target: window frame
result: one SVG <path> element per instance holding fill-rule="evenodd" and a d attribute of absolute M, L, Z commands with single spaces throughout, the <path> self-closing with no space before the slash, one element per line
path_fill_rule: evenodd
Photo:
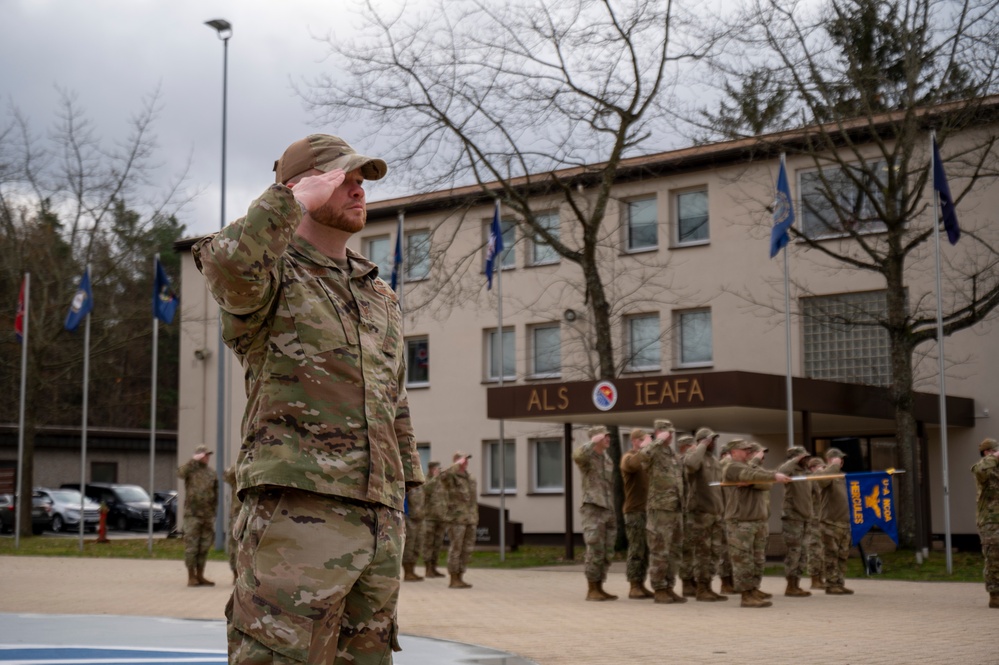
<path fill-rule="evenodd" d="M 415 336 L 405 337 L 407 370 L 406 368 L 406 385 L 407 389 L 414 388 L 426 388 L 430 386 L 429 352 L 429 335 L 413 335 Z M 411 379 L 410 373 L 412 366 L 411 360 L 410 343 L 424 341 L 426 345 L 426 366 L 427 378 L 423 381 L 418 381 Z"/>
<path fill-rule="evenodd" d="M 711 308 L 697 308 L 693 309 L 679 310 L 673 312 L 676 335 L 676 368 L 699 368 L 710 367 L 714 365 L 713 332 L 713 318 Z M 684 321 L 686 317 L 707 314 L 708 328 L 708 345 L 711 359 L 705 360 L 685 360 Z"/>
<path fill-rule="evenodd" d="M 637 253 L 655 251 L 659 248 L 659 230 L 658 197 L 655 193 L 647 195 L 632 197 L 624 201 L 623 212 L 625 219 L 623 226 L 625 235 L 624 244 L 626 253 Z M 644 223 L 639 228 L 632 224 L 633 205 L 651 202 L 651 209 L 654 215 L 653 223 Z M 655 229 L 655 239 L 653 243 L 648 245 L 633 245 L 634 229 L 648 227 L 650 226 Z"/>
<path fill-rule="evenodd" d="M 390 277 L 394 261 L 394 248 L 391 235 L 375 235 L 364 238 L 364 256 L 369 260 L 377 265 L 379 269 L 379 276 L 386 281 L 390 281 Z M 387 243 L 384 266 L 374 258 L 375 252 L 371 250 L 374 243 L 383 241 Z"/>
<path fill-rule="evenodd" d="M 405 232 L 404 241 L 404 273 L 406 282 L 414 282 L 428 279 L 430 275 L 431 265 L 430 251 L 431 247 L 430 229 L 418 229 Z M 425 236 L 425 240 L 420 243 L 426 245 L 425 265 L 426 264 L 425 272 L 420 275 L 413 274 L 413 269 L 424 262 L 414 260 L 414 256 L 419 247 L 414 239 L 420 236 Z"/>
<path fill-rule="evenodd" d="M 537 266 L 554 265 L 561 262 L 561 257 L 555 249 L 536 234 L 531 234 L 529 245 L 530 249 L 528 266 Z M 542 219 L 547 219 L 555 222 L 550 226 L 544 224 L 544 228 L 552 235 L 558 238 L 561 238 L 561 219 L 558 210 L 538 214 L 535 216 L 536 224 Z M 551 258 L 547 259 L 538 259 L 537 253 L 539 248 L 544 248 L 551 253 Z"/>
<path fill-rule="evenodd" d="M 492 374 L 493 364 L 493 341 L 497 332 L 496 327 L 484 330 L 485 364 L 485 382 L 498 382 L 500 377 Z M 503 382 L 516 381 L 517 377 L 516 356 L 516 332 L 514 326 L 504 326 L 502 333 L 502 342 L 506 341 L 508 333 L 512 341 L 511 358 L 512 370 L 512 374 L 503 374 Z M 506 349 L 503 348 L 501 361 L 503 364 L 500 370 L 506 370 Z"/>
<path fill-rule="evenodd" d="M 493 469 L 494 471 L 493 454 L 494 449 L 498 451 L 499 440 L 497 439 L 483 441 L 484 457 L 484 481 L 483 493 L 490 495 L 497 495 L 515 496 L 517 492 L 516 451 L 516 438 L 505 438 L 504 443 L 507 450 L 506 463 L 506 477 L 504 481 L 505 487 L 501 489 L 493 484 Z M 512 474 L 512 486 L 506 485 L 511 479 Z M 499 457 L 497 452 L 497 467 L 498 467 Z M 497 468 L 496 473 L 500 473 Z"/>
<path fill-rule="evenodd" d="M 529 335 L 528 339 L 530 346 L 529 362 L 530 362 L 529 374 L 530 378 L 539 379 L 560 378 L 562 374 L 562 354 L 561 325 L 557 322 L 548 322 L 550 323 L 537 324 L 529 327 Z M 538 371 L 538 354 L 537 333 L 541 331 L 550 331 L 555 329 L 558 339 L 558 357 L 557 370 L 551 371 Z"/>
<path fill-rule="evenodd" d="M 860 235 L 866 235 L 883 233 L 887 230 L 884 222 L 876 217 L 866 218 L 876 214 L 872 203 L 860 188 L 855 185 L 846 173 L 847 168 L 856 168 L 861 170 L 861 175 L 866 177 L 870 166 L 854 166 L 850 164 L 845 165 L 836 163 L 821 167 L 808 168 L 796 170 L 797 199 L 801 233 L 811 240 L 822 240 L 849 237 L 854 232 Z M 838 198 L 845 199 L 847 195 L 862 199 L 854 207 L 860 217 L 856 223 L 858 228 L 854 230 L 846 228 L 832 229 L 815 210 L 810 198 L 811 195 L 826 213 L 831 212 L 839 225 L 841 221 L 836 213 L 836 207 L 826 197 L 821 173 L 828 171 L 827 178 L 832 185 L 829 175 L 840 180 L 839 184 L 851 188 L 844 196 L 837 190 Z M 876 159 L 873 164 L 881 170 L 887 170 L 886 162 Z M 877 190 L 877 183 L 868 182 L 867 188 Z M 821 232 L 815 233 L 815 227 L 819 227 Z M 883 197 L 879 205 L 885 206 Z M 809 183 L 814 178 L 815 186 Z"/>
<path fill-rule="evenodd" d="M 707 185 L 675 190 L 672 195 L 674 225 L 674 247 L 689 247 L 710 244 L 710 201 Z M 706 237 L 687 241 L 682 238 L 680 197 L 703 193 L 705 205 L 705 218 L 703 225 L 706 230 Z"/>
<path fill-rule="evenodd" d="M 536 437 L 528 440 L 528 444 L 530 459 L 530 494 L 558 495 L 565 493 L 564 444 L 563 437 Z M 540 468 L 539 457 L 540 444 L 553 444 L 558 444 L 558 463 L 556 467 L 558 471 L 559 483 L 557 487 L 541 487 L 539 480 L 539 472 Z"/>
<path fill-rule="evenodd" d="M 662 339 L 661 318 L 657 312 L 628 315 L 625 319 L 626 356 L 628 359 L 624 369 L 629 372 L 640 372 L 659 371 L 662 367 Z M 654 365 L 636 365 L 634 360 L 638 357 L 634 350 L 634 323 L 638 320 L 655 319 L 657 334 L 655 338 L 657 361 Z"/>

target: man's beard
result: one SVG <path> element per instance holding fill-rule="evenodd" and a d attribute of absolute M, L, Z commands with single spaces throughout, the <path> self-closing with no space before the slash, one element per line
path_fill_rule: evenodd
<path fill-rule="evenodd" d="M 316 222 L 321 225 L 353 234 L 359 232 L 364 228 L 366 220 L 366 209 L 361 210 L 361 216 L 358 220 L 353 214 L 348 216 L 344 210 L 339 210 L 327 202 L 317 210 L 309 213 L 311 218 Z"/>

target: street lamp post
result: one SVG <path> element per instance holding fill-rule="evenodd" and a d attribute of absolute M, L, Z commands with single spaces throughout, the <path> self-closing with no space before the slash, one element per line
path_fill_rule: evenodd
<path fill-rule="evenodd" d="M 217 385 L 216 470 L 218 479 L 223 479 L 226 459 L 226 348 L 223 338 L 220 318 L 217 361 Z M 220 229 L 226 226 L 226 162 L 228 42 L 232 34 L 232 25 L 224 19 L 212 19 L 204 23 L 218 32 L 218 36 L 223 42 L 224 51 L 223 68 L 221 186 L 221 206 Z M 225 492 L 218 492 L 215 534 L 215 547 L 219 552 L 225 548 L 225 500 Z"/>

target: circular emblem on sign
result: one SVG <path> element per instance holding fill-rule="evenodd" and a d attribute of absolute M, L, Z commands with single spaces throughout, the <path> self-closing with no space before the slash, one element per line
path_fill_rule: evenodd
<path fill-rule="evenodd" d="M 618 398 L 618 392 L 614 384 L 608 381 L 601 381 L 594 387 L 592 395 L 593 402 L 596 408 L 602 411 L 608 411 L 614 407 Z"/>

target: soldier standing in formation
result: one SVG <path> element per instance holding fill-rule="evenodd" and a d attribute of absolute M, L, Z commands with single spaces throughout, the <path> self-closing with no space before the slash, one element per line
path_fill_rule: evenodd
<path fill-rule="evenodd" d="M 447 492 L 440 481 L 440 463 L 432 460 L 428 465 L 428 478 L 423 490 L 423 496 L 425 517 L 424 522 L 424 549 L 423 556 L 425 567 L 425 577 L 429 579 L 446 577 L 436 569 L 448 525 L 448 513 Z"/>
<path fill-rule="evenodd" d="M 620 463 L 624 493 L 623 514 L 628 545 L 626 571 L 626 576 L 630 584 L 629 599 L 644 599 L 653 597 L 654 593 L 645 587 L 645 580 L 649 570 L 649 552 L 646 533 L 647 524 L 646 503 L 648 495 L 649 478 L 640 451 L 651 441 L 648 435 L 643 429 L 633 429 L 630 435 L 631 449 L 623 454 Z"/>
<path fill-rule="evenodd" d="M 218 479 L 215 472 L 208 465 L 212 453 L 204 444 L 196 447 L 192 458 L 178 468 L 177 477 L 183 479 L 185 489 L 184 512 L 184 530 L 185 562 L 188 574 L 187 586 L 214 586 L 214 583 L 203 576 L 208 554 L 214 540 L 215 517 L 218 498 Z"/>
<path fill-rule="evenodd" d="M 683 534 L 683 470 L 682 461 L 672 448 L 674 432 L 672 422 L 662 419 L 654 421 L 654 440 L 641 450 L 640 458 L 648 473 L 648 498 L 646 507 L 648 540 L 650 561 L 650 579 L 654 592 L 654 602 L 667 604 L 688 602 L 685 598 L 673 590 L 682 558 Z"/>
<path fill-rule="evenodd" d="M 811 589 L 818 590 L 823 590 L 825 585 L 823 580 L 825 561 L 821 522 L 822 512 L 822 491 L 816 482 L 807 482 L 811 492 L 812 514 L 807 533 L 806 540 L 808 555 L 808 567 L 811 577 Z M 807 460 L 808 475 L 816 475 L 824 472 L 824 461 L 819 457 L 812 457 Z"/>
<path fill-rule="evenodd" d="M 987 437 L 979 446 L 981 459 L 971 468 L 976 481 L 977 526 L 979 531 L 984 559 L 984 577 L 986 589 L 990 596 L 989 608 L 999 608 L 999 441 Z"/>
<path fill-rule="evenodd" d="M 849 595 L 855 592 L 845 587 L 845 571 L 851 545 L 850 512 L 844 478 L 832 478 L 815 481 L 822 491 L 822 522 L 825 568 L 824 581 L 826 594 L 835 595 Z M 830 447 L 825 456 L 826 462 L 825 473 L 834 474 L 841 473 L 845 453 L 838 449 Z"/>
<path fill-rule="evenodd" d="M 785 485 L 782 512 L 782 531 L 786 549 L 784 564 L 787 584 L 784 596 L 793 597 L 806 597 L 812 595 L 807 591 L 800 588 L 800 580 L 806 571 L 807 553 L 805 548 L 813 522 L 812 505 L 812 488 L 810 482 L 798 482 Z M 807 470 L 802 463 L 809 455 L 806 449 L 800 446 L 792 446 L 787 451 L 787 461 L 777 469 L 786 476 L 796 476 L 805 475 Z"/>
<path fill-rule="evenodd" d="M 449 534 L 450 544 L 447 563 L 450 576 L 449 588 L 466 589 L 473 586 L 463 580 L 463 576 L 467 569 L 467 565 L 475 545 L 478 514 L 476 479 L 467 472 L 468 461 L 472 456 L 459 451 L 453 455 L 454 465 L 441 472 L 440 480 L 446 492 L 448 508 L 451 520 Z"/>
<path fill-rule="evenodd" d="M 582 487 L 583 495 L 581 511 L 582 525 L 586 547 L 585 562 L 585 574 L 588 584 L 587 601 L 601 601 L 614 600 L 618 597 L 604 591 L 603 586 L 611 561 L 616 525 L 612 495 L 613 463 L 606 452 L 611 442 L 607 428 L 603 426 L 593 426 L 588 431 L 589 441 L 576 450 L 572 456 L 582 475 Z"/>
<path fill-rule="evenodd" d="M 694 597 L 696 593 L 695 577 L 693 559 L 693 542 L 692 538 L 693 528 L 691 523 L 692 517 L 687 500 L 689 489 L 689 482 L 685 466 L 685 459 L 690 450 L 695 445 L 694 437 L 690 435 L 682 435 L 677 440 L 678 460 L 681 466 L 681 474 L 683 478 L 683 489 L 681 497 L 683 516 L 682 554 L 679 569 L 679 573 L 682 584 L 682 597 Z"/>
<path fill-rule="evenodd" d="M 696 445 L 685 455 L 684 462 L 689 484 L 687 502 L 690 513 L 691 538 L 693 545 L 693 562 L 696 585 L 696 600 L 704 602 L 725 601 L 728 597 L 715 593 L 711 588 L 711 582 L 724 556 L 722 549 L 722 518 L 723 504 L 721 488 L 710 484 L 720 481 L 720 466 L 713 453 L 718 435 L 708 428 L 700 428 L 695 435 Z"/>
<path fill-rule="evenodd" d="M 404 573 L 403 580 L 407 582 L 416 581 L 422 581 L 424 578 L 415 573 L 415 567 L 420 553 L 423 549 L 425 508 L 424 503 L 424 490 L 421 486 L 409 489 L 406 494 L 406 508 L 405 512 L 406 538 L 402 560 Z"/>

